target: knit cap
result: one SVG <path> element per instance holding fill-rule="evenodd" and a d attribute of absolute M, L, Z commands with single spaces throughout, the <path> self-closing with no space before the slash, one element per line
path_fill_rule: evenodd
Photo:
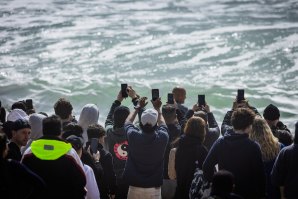
<path fill-rule="evenodd" d="M 268 105 L 264 110 L 263 117 L 267 120 L 272 121 L 278 119 L 279 119 L 280 115 L 279 109 L 275 106 L 272 104 Z"/>
<path fill-rule="evenodd" d="M 20 119 L 16 120 L 13 124 L 13 130 L 16 131 L 21 130 L 19 129 L 30 128 L 31 130 L 31 127 L 28 121 L 23 119 Z"/>

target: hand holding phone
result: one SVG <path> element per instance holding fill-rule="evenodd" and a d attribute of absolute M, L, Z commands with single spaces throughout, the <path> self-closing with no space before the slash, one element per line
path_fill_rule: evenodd
<path fill-rule="evenodd" d="M 154 101 L 159 98 L 159 89 L 152 89 L 151 93 L 152 91 L 152 101 Z"/>
<path fill-rule="evenodd" d="M 198 95 L 198 103 L 199 107 L 201 107 L 206 105 L 205 96 L 206 95 Z"/>
<path fill-rule="evenodd" d="M 123 98 L 124 98 L 128 97 L 127 88 L 127 84 L 125 83 L 123 84 L 121 84 L 121 93 Z"/>
<path fill-rule="evenodd" d="M 90 150 L 91 154 L 96 154 L 98 149 L 98 139 L 96 138 L 91 138 L 90 145 Z"/>

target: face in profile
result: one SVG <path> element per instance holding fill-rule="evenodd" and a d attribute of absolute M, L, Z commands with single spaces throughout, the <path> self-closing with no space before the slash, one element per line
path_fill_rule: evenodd
<path fill-rule="evenodd" d="M 13 135 L 12 140 L 19 146 L 26 146 L 27 142 L 28 142 L 30 133 L 31 133 L 31 129 L 29 128 L 22 128 L 24 129 L 20 129 L 16 131 L 13 131 Z"/>

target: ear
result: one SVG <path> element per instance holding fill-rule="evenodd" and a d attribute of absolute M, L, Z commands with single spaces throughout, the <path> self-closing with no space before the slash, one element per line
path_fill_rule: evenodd
<path fill-rule="evenodd" d="M 16 136 L 17 132 L 18 131 L 12 130 L 12 138 Z"/>

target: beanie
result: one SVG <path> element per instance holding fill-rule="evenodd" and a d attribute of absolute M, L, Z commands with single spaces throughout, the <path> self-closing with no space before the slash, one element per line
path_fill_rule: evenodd
<path fill-rule="evenodd" d="M 29 122 L 23 119 L 19 119 L 17 120 L 13 123 L 13 127 L 12 127 L 14 131 L 18 131 L 18 130 L 26 128 L 30 128 L 31 130 L 31 127 L 29 123 L 27 123 Z"/>
<path fill-rule="evenodd" d="M 130 113 L 130 111 L 128 107 L 124 106 L 119 106 L 115 108 L 113 116 L 114 122 L 114 126 L 119 128 L 124 126 L 125 121 L 128 116 Z"/>
<path fill-rule="evenodd" d="M 272 104 L 268 105 L 264 110 L 263 117 L 267 120 L 271 121 L 279 119 L 280 115 L 279 109 L 277 107 Z"/>

